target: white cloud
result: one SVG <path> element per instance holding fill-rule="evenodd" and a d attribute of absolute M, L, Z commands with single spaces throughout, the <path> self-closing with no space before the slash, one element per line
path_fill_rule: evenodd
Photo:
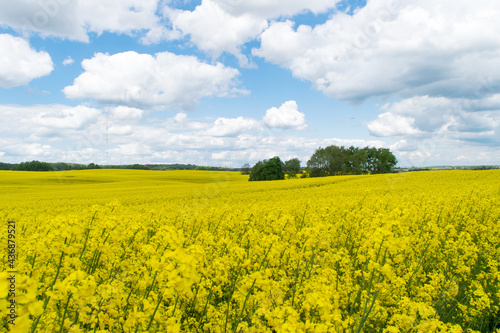
<path fill-rule="evenodd" d="M 38 113 L 33 119 L 33 122 L 41 126 L 53 129 L 82 129 L 92 123 L 95 123 L 102 111 L 84 106 L 77 106 L 77 107 L 65 109 L 56 109 L 52 112 L 47 113 L 43 112 Z"/>
<path fill-rule="evenodd" d="M 18 0 L 14 2 L 7 0 L 0 0 L 0 25 L 7 25 L 17 30 L 38 33 L 44 36 L 55 36 L 85 42 L 89 41 L 88 32 L 100 34 L 106 31 L 116 33 L 131 34 L 136 31 L 148 30 L 159 25 L 159 19 L 156 15 L 158 0 L 110 0 L 106 1 L 92 0 L 77 0 L 73 1 L 61 0 L 38 1 L 32 0 Z"/>
<path fill-rule="evenodd" d="M 241 116 L 236 118 L 220 118 L 216 119 L 212 126 L 201 131 L 201 134 L 216 137 L 235 137 L 252 132 L 262 132 L 265 128 L 294 129 L 302 130 L 307 128 L 305 115 L 298 111 L 298 107 L 296 101 L 287 101 L 278 108 L 274 107 L 267 110 L 265 116 L 260 120 L 250 118 L 246 118 Z M 184 114 L 178 114 L 175 118 L 182 118 L 183 123 L 187 123 L 187 116 Z"/>
<path fill-rule="evenodd" d="M 37 158 L 43 157 L 48 158 L 53 152 L 51 145 L 44 145 L 37 143 L 25 143 L 17 142 L 13 141 L 1 140 L 2 145 L 4 148 L 6 154 L 12 156 L 19 157 L 23 160 L 20 161 L 31 160 Z"/>
<path fill-rule="evenodd" d="M 63 90 L 67 98 L 76 99 L 92 98 L 103 104 L 111 104 L 158 109 L 168 109 L 191 110 L 195 109 L 200 99 L 206 97 L 229 97 L 247 93 L 247 91 L 236 87 L 239 74 L 238 70 L 225 66 L 220 63 L 213 65 L 201 62 L 195 56 L 180 56 L 168 52 L 158 53 L 154 56 L 147 54 L 141 54 L 132 51 L 111 55 L 98 53 L 91 59 L 86 59 L 82 63 L 85 72 L 76 78 L 72 86 L 67 87 Z"/>
<path fill-rule="evenodd" d="M 111 135 L 125 136 L 133 134 L 134 131 L 132 126 L 128 125 L 122 126 L 118 125 L 118 126 L 111 125 L 113 126 L 109 126 L 108 131 L 108 136 Z"/>
<path fill-rule="evenodd" d="M 66 66 L 70 65 L 74 63 L 74 59 L 72 57 L 68 56 L 62 63 L 65 67 Z"/>
<path fill-rule="evenodd" d="M 292 100 L 284 103 L 278 108 L 274 107 L 267 110 L 265 115 L 263 121 L 267 126 L 276 128 L 289 129 L 295 128 L 300 130 L 307 128 L 305 115 L 301 112 L 298 111 L 298 107 L 296 102 Z"/>
<path fill-rule="evenodd" d="M 115 148 L 111 150 L 111 153 L 123 156 L 146 156 L 151 154 L 152 152 L 150 148 L 147 144 L 137 143 L 132 143 L 122 144 L 117 147 L 119 148 Z"/>
<path fill-rule="evenodd" d="M 120 120 L 138 120 L 142 118 L 144 113 L 144 111 L 140 109 L 128 107 L 126 106 L 117 106 L 119 107 L 109 108 L 108 109 L 112 117 L 112 118 Z"/>
<path fill-rule="evenodd" d="M 80 106 L 74 107 L 56 104 L 54 105 L 35 105 L 31 106 L 9 105 L 0 105 L 0 112 L 4 120 L 0 125 L 0 145 L 5 153 L 4 157 L 10 162 L 17 162 L 35 159 L 43 159 L 47 161 L 89 162 L 87 156 L 97 157 L 96 152 L 101 153 L 100 159 L 103 153 L 98 149 L 105 143 L 105 125 L 102 110 Z"/>
<path fill-rule="evenodd" d="M 165 11 L 172 23 L 174 29 L 181 31 L 186 35 L 190 35 L 191 41 L 201 50 L 210 54 L 217 59 L 224 50 L 243 59 L 240 54 L 239 47 L 240 45 L 253 39 L 267 27 L 267 20 L 244 14 L 240 16 L 233 16 L 226 12 L 216 3 L 210 0 L 204 0 L 193 12 L 180 10 L 171 10 Z"/>
<path fill-rule="evenodd" d="M 113 108 L 95 109 L 83 106 L 73 107 L 61 105 L 42 105 L 28 106 L 0 105 L 0 111 L 5 121 L 0 124 L 0 144 L 3 162 L 17 162 L 34 159 L 56 162 L 61 161 L 80 163 L 119 164 L 142 163 L 190 163 L 202 165 L 241 167 L 245 162 L 252 163 L 277 155 L 286 160 L 297 156 L 305 163 L 316 148 L 333 144 L 362 146 L 371 145 L 382 146 L 384 142 L 378 141 L 328 139 L 314 139 L 291 135 L 286 135 L 281 131 L 274 131 L 265 126 L 262 120 L 242 117 L 209 119 L 205 118 L 193 118 L 184 113 L 179 113 L 169 118 L 156 118 L 155 113 L 143 112 L 137 109 L 119 107 Z"/>
<path fill-rule="evenodd" d="M 491 110 L 477 111 L 479 110 L 469 111 L 471 108 L 475 109 L 479 106 L 475 100 L 463 99 L 454 99 L 442 97 L 419 96 L 384 105 L 381 109 L 382 113 L 375 120 L 368 122 L 367 126 L 371 134 L 376 136 L 393 137 L 397 142 L 390 147 L 400 159 L 400 164 L 406 166 L 415 165 L 462 164 L 497 164 L 499 155 L 498 150 L 500 146 L 500 111 Z M 458 159 L 458 156 L 465 156 L 466 159 Z"/>
<path fill-rule="evenodd" d="M 378 116 L 378 119 L 368 124 L 368 128 L 371 134 L 377 136 L 392 136 L 401 135 L 416 134 L 421 132 L 417 129 L 413 127 L 415 120 L 414 118 L 397 115 L 390 113 L 383 113 Z"/>
<path fill-rule="evenodd" d="M 426 139 L 412 140 L 409 142 L 399 141 L 390 147 L 397 157 L 398 161 L 398 165 L 406 167 L 415 166 L 462 165 L 497 165 L 500 158 L 500 151 L 497 147 L 472 143 L 441 136 L 435 136 Z"/>
<path fill-rule="evenodd" d="M 158 25 L 159 26 L 152 27 L 140 40 L 142 44 L 148 45 L 155 44 L 159 43 L 163 41 L 169 41 L 183 38 L 182 37 L 182 32 L 175 30 L 171 30 L 164 26 Z"/>
<path fill-rule="evenodd" d="M 9 88 L 27 84 L 32 80 L 50 74 L 53 69 L 53 64 L 50 55 L 43 51 L 37 51 L 31 48 L 28 42 L 22 38 L 14 37 L 8 34 L 0 34 L 0 87 Z"/>
<path fill-rule="evenodd" d="M 296 0 L 283 2 L 278 0 L 266 1 L 202 0 L 201 5 L 197 6 L 193 11 L 181 10 L 165 7 L 163 13 L 172 26 L 172 31 L 179 31 L 185 36 L 189 35 L 192 42 L 201 50 L 216 58 L 225 52 L 235 55 L 239 60 L 242 66 L 248 65 L 248 61 L 241 51 L 242 46 L 247 42 L 253 40 L 268 27 L 268 20 L 275 18 L 292 16 L 296 14 L 309 11 L 315 13 L 325 12 L 335 7 L 336 0 L 324 0 L 304 1 Z M 156 42 L 160 38 L 153 38 Z M 171 36 L 166 36 L 167 41 Z"/>
<path fill-rule="evenodd" d="M 213 123 L 211 123 L 189 119 L 186 113 L 182 112 L 178 113 L 172 118 L 166 119 L 165 127 L 175 131 L 179 131 L 192 130 L 198 131 L 207 129 L 213 126 Z"/>
<path fill-rule="evenodd" d="M 214 123 L 212 127 L 203 132 L 204 134 L 217 137 L 221 136 L 236 136 L 245 132 L 251 131 L 257 129 L 261 127 L 260 123 L 254 119 L 245 118 L 240 116 L 236 118 L 231 119 L 227 118 L 218 118 Z"/>
<path fill-rule="evenodd" d="M 472 3 L 464 0 L 459 1 L 403 0 L 392 2 L 380 0 L 370 0 L 367 5 L 352 15 L 337 12 L 326 23 L 312 27 L 305 25 L 294 27 L 293 21 L 275 22 L 261 34 L 261 47 L 253 50 L 253 54 L 290 70 L 295 77 L 311 81 L 316 89 L 331 97 L 343 100 L 358 102 L 374 96 L 381 97 L 393 96 L 408 97 L 418 95 L 474 97 L 483 88 L 483 82 L 487 82 L 487 88 L 497 87 L 500 82 L 500 52 L 500 36 L 494 32 L 500 30 L 500 3 L 483 0 Z"/>
<path fill-rule="evenodd" d="M 499 128 L 500 124 L 500 112 L 496 111 L 469 111 L 465 108 L 474 101 L 463 99 L 452 99 L 440 97 L 419 96 L 384 105 L 381 109 L 385 111 L 379 115 L 377 119 L 368 123 L 367 125 L 372 134 L 378 136 L 387 136 L 416 135 L 428 133 L 443 133 L 460 135 L 460 133 L 474 132 L 475 133 L 485 132 L 487 134 Z"/>
<path fill-rule="evenodd" d="M 239 167 L 247 162 L 252 164 L 263 159 L 279 155 L 284 161 L 297 156 L 305 164 L 316 148 L 330 145 L 363 147 L 367 146 L 388 147 L 382 140 L 351 140 L 335 138 L 310 138 L 307 132 L 302 136 L 300 132 L 282 131 L 265 125 L 264 119 L 240 117 L 230 118 L 196 118 L 190 114 L 178 113 L 167 118 L 154 113 L 128 107 L 91 108 L 86 106 L 44 105 L 23 106 L 15 105 L 0 105 L 3 120 L 0 124 L 0 144 L 3 162 L 17 162 L 35 159 L 47 161 L 63 161 L 79 163 L 119 164 L 142 163 L 190 163 L 204 165 Z M 442 164 L 497 164 L 500 159 L 499 141 L 500 111 L 467 111 L 464 106 L 470 106 L 467 101 L 432 97 L 419 97 L 386 104 L 381 109 L 381 113 L 392 119 L 403 118 L 413 119 L 411 125 L 412 131 L 398 131 L 397 126 L 379 134 L 390 135 L 386 140 L 395 140 L 391 148 L 403 166 L 415 165 L 420 166 Z M 384 117 L 380 117 L 371 122 L 389 126 Z M 429 121 L 432 114 L 437 120 Z"/>
<path fill-rule="evenodd" d="M 309 12 L 316 14 L 325 12 L 336 7 L 337 0 L 312 0 L 308 1 L 298 0 L 289 0 L 285 2 L 281 0 L 256 0 L 252 1 L 234 0 L 213 0 L 218 4 L 226 11 L 234 15 L 241 15 L 245 13 L 258 17 L 269 19 L 284 17 L 289 17 L 300 13 Z"/>
<path fill-rule="evenodd" d="M 89 27 L 88 30 L 100 34 L 105 31 L 120 33 L 129 33 L 138 30 L 151 28 L 157 20 L 155 13 L 158 5 L 158 0 L 113 0 L 109 1 L 89 0 L 79 0 L 79 9 L 82 21 Z"/>

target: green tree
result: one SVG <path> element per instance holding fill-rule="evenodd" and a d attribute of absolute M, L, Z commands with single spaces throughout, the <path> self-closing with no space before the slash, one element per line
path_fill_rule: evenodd
<path fill-rule="evenodd" d="M 28 162 L 23 162 L 19 164 L 16 170 L 23 171 L 53 171 L 53 167 L 50 163 L 42 162 L 35 160 L 34 161 Z"/>
<path fill-rule="evenodd" d="M 133 164 L 132 165 L 128 165 L 127 164 L 126 169 L 145 170 L 149 170 L 150 169 L 146 166 L 141 164 Z"/>
<path fill-rule="evenodd" d="M 286 174 L 288 178 L 297 178 L 297 174 L 300 173 L 300 161 L 298 158 L 294 158 L 285 162 L 283 170 Z"/>
<path fill-rule="evenodd" d="M 307 162 L 307 169 L 310 177 L 320 177 L 327 176 L 329 171 L 329 164 L 327 160 L 327 156 L 325 148 L 318 148 Z"/>
<path fill-rule="evenodd" d="M 376 152 L 376 156 L 374 164 L 374 173 L 388 173 L 392 172 L 394 167 L 397 163 L 396 157 L 391 153 L 389 149 L 385 148 L 379 148 Z"/>
<path fill-rule="evenodd" d="M 361 174 L 366 173 L 365 169 L 367 152 L 366 153 L 366 148 L 359 149 L 361 148 L 351 146 L 347 150 L 349 165 L 349 174 L 357 174 L 357 175 Z"/>
<path fill-rule="evenodd" d="M 340 147 L 332 145 L 325 148 L 325 151 L 328 168 L 327 169 L 327 175 L 340 175 L 346 173 L 346 152 L 344 146 Z"/>
<path fill-rule="evenodd" d="M 100 169 L 103 168 L 99 165 L 94 163 L 90 163 L 87 167 L 87 169 Z"/>
<path fill-rule="evenodd" d="M 373 147 L 358 148 L 352 146 L 348 148 L 331 145 L 325 148 L 318 148 L 307 163 L 307 169 L 311 177 L 318 177 L 334 175 L 373 173 L 385 173 L 392 172 L 397 162 L 395 156 L 391 153 L 389 149 L 383 148 L 378 149 Z"/>
<path fill-rule="evenodd" d="M 284 164 L 280 159 L 280 158 L 276 156 L 268 160 L 259 161 L 252 169 L 250 173 L 249 181 L 257 181 L 276 180 L 280 180 L 284 179 L 285 174 L 283 170 Z"/>
<path fill-rule="evenodd" d="M 15 164 L 5 163 L 0 162 L 0 170 L 16 170 L 18 165 Z"/>

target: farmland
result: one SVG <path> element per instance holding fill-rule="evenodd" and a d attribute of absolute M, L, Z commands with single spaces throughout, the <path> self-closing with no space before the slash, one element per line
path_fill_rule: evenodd
<path fill-rule="evenodd" d="M 0 217 L 4 226 L 0 244 L 11 251 L 2 251 L 2 272 L 0 292 L 0 332 L 85 332 L 424 332 L 500 331 L 500 171 L 447 171 L 300 179 L 270 182 L 248 182 L 248 177 L 234 172 L 192 171 L 82 170 L 43 173 L 0 171 Z M 16 319 L 13 325 L 9 316 L 9 277 L 15 272 Z"/>

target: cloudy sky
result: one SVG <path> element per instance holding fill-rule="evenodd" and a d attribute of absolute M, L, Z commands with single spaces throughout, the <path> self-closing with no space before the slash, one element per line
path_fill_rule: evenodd
<path fill-rule="evenodd" d="M 307 0 L 0 0 L 0 161 L 10 163 L 32 160 L 111 164 L 148 163 L 190 163 L 202 165 L 237 167 L 277 155 L 284 160 L 297 157 L 305 164 L 316 148 L 331 145 L 388 147 L 395 153 L 401 166 L 500 164 L 500 2 L 493 0 Z"/>

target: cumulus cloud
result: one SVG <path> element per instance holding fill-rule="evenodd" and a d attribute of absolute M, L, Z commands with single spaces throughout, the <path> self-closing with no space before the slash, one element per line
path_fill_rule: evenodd
<path fill-rule="evenodd" d="M 223 0 L 216 0 L 214 1 L 231 14 L 240 15 L 244 13 L 248 13 L 254 16 L 268 19 L 272 19 L 282 17 L 289 17 L 300 13 L 309 12 L 316 14 L 322 13 L 334 8 L 339 1 L 333 0 L 311 0 L 306 2 L 301 0 L 290 0 L 286 2 L 279 0 L 265 0 L 245 1 Z"/>
<path fill-rule="evenodd" d="M 30 33 L 38 33 L 43 36 L 55 36 L 83 42 L 89 42 L 88 32 L 100 34 L 106 31 L 116 33 L 131 34 L 136 31 L 148 30 L 159 25 L 159 19 L 156 15 L 158 0 L 111 0 L 107 1 L 91 0 L 77 0 L 73 1 L 61 0 L 40 1 L 28 0 L 19 0 L 14 2 L 7 0 L 0 0 L 0 25 L 7 25 L 17 30 L 21 30 Z"/>
<path fill-rule="evenodd" d="M 56 109 L 55 112 L 47 113 L 39 113 L 33 118 L 33 122 L 41 126 L 48 127 L 55 129 L 81 129 L 94 122 L 101 113 L 100 111 L 95 109 L 84 106 L 77 106 L 77 107 L 65 109 Z"/>
<path fill-rule="evenodd" d="M 54 151 L 50 145 L 35 143 L 24 143 L 16 141 L 10 140 L 4 140 L 0 139 L 0 143 L 4 148 L 4 155 L 15 158 L 19 157 L 23 160 L 20 161 L 28 160 L 34 158 L 49 157 Z"/>
<path fill-rule="evenodd" d="M 397 115 L 390 113 L 384 113 L 379 115 L 377 120 L 369 123 L 368 128 L 371 134 L 379 137 L 401 135 L 416 134 L 420 132 L 419 130 L 413 127 L 415 120 L 414 118 Z"/>
<path fill-rule="evenodd" d="M 297 157 L 305 164 L 316 148 L 330 145 L 363 147 L 367 146 L 388 147 L 379 137 L 372 140 L 351 140 L 335 138 L 313 138 L 290 131 L 282 131 L 265 124 L 265 117 L 259 118 L 236 117 L 232 118 L 197 118 L 190 114 L 180 112 L 167 118 L 136 108 L 121 106 L 116 107 L 92 108 L 82 105 L 74 107 L 62 105 L 38 105 L 30 106 L 0 105 L 0 109 L 4 122 L 0 122 L 0 144 L 3 162 L 14 162 L 35 159 L 81 163 L 118 164 L 143 163 L 190 163 L 204 165 L 238 167 L 247 162 L 252 164 L 262 159 L 279 156 L 284 160 Z M 449 164 L 486 164 L 499 160 L 499 140 L 500 112 L 491 110 L 466 111 L 473 106 L 466 100 L 451 100 L 433 97 L 421 97 L 389 103 L 381 107 L 381 114 L 386 116 L 375 119 L 368 126 L 376 124 L 373 131 L 379 130 L 382 135 L 395 141 L 391 148 L 403 166 L 440 164 L 444 161 Z M 403 131 L 397 128 L 397 124 L 387 130 L 383 126 L 390 126 L 385 117 L 411 119 L 411 131 Z M 436 121 L 429 121 L 429 115 L 443 113 Z M 274 109 L 284 109 L 283 105 L 292 106 L 291 110 L 297 110 L 290 101 Z"/>
<path fill-rule="evenodd" d="M 398 165 L 407 167 L 414 166 L 461 165 L 495 165 L 500 157 L 500 151 L 498 147 L 481 144 L 474 144 L 474 142 L 467 142 L 449 137 L 436 135 L 428 138 L 418 140 L 401 140 L 390 146 L 391 151 L 393 151 L 397 157 L 398 161 Z"/>
<path fill-rule="evenodd" d="M 70 65 L 74 63 L 74 59 L 72 57 L 68 56 L 65 60 L 64 59 L 62 63 L 65 67 L 66 66 Z"/>
<path fill-rule="evenodd" d="M 151 148 L 146 144 L 137 143 L 135 142 L 131 142 L 133 143 L 121 144 L 117 146 L 119 147 L 111 149 L 111 153 L 116 154 L 122 156 L 132 156 L 141 157 L 149 155 L 152 153 Z"/>
<path fill-rule="evenodd" d="M 122 126 L 120 125 L 112 125 L 108 127 L 108 135 L 127 136 L 133 134 L 133 127 L 129 125 Z"/>
<path fill-rule="evenodd" d="M 144 113 L 144 111 L 140 109 L 124 106 L 117 106 L 119 107 L 109 108 L 108 109 L 113 119 L 124 120 L 138 120 L 142 118 Z"/>
<path fill-rule="evenodd" d="M 298 111 L 298 107 L 296 102 L 292 100 L 284 103 L 278 108 L 274 107 L 267 110 L 265 115 L 263 121 L 267 126 L 276 128 L 289 129 L 295 128 L 300 130 L 307 128 L 305 115 L 301 112 Z"/>
<path fill-rule="evenodd" d="M 382 112 L 376 119 L 366 124 L 371 134 L 376 136 L 393 138 L 397 141 L 391 147 L 397 155 L 402 165 L 429 165 L 438 164 L 442 161 L 458 164 L 466 162 L 470 164 L 477 163 L 483 164 L 495 161 L 499 158 L 498 149 L 500 145 L 500 107 L 495 110 L 490 109 L 482 110 L 476 100 L 439 97 L 419 96 L 387 104 L 381 107 Z M 466 160 L 459 160 L 458 156 L 466 157 Z M 495 104 L 485 103 L 490 107 Z"/>
<path fill-rule="evenodd" d="M 262 120 L 247 118 L 241 116 L 236 118 L 218 118 L 214 121 L 213 125 L 200 132 L 202 135 L 206 135 L 218 137 L 235 137 L 254 132 L 261 132 L 267 129 L 293 129 L 302 130 L 307 128 L 305 115 L 298 111 L 298 107 L 296 101 L 287 101 L 278 108 L 274 107 L 267 110 Z M 185 114 L 178 114 L 175 118 L 181 117 L 183 123 L 187 123 L 187 118 Z"/>
<path fill-rule="evenodd" d="M 452 99 L 441 97 L 418 96 L 392 103 L 388 103 L 381 108 L 384 112 L 379 115 L 377 119 L 368 123 L 367 125 L 372 134 L 378 136 L 416 135 L 428 133 L 454 133 L 459 136 L 462 133 L 466 133 L 470 132 L 477 133 L 484 132 L 486 135 L 499 128 L 500 124 L 500 112 L 496 111 L 467 111 L 466 108 L 469 104 L 469 100 L 459 99 Z"/>
<path fill-rule="evenodd" d="M 31 80 L 48 75 L 53 71 L 53 63 L 50 56 L 47 52 L 33 50 L 26 40 L 6 34 L 0 34 L 0 87 L 9 88 L 28 84 Z"/>
<path fill-rule="evenodd" d="M 101 110 L 82 106 L 74 107 L 56 104 L 54 105 L 35 105 L 31 106 L 9 105 L 0 105 L 0 112 L 4 120 L 0 125 L 0 143 L 6 161 L 17 162 L 35 159 L 41 159 L 49 161 L 88 162 L 87 158 L 91 153 L 95 158 L 97 153 L 103 154 L 98 148 L 105 140 L 104 123 L 100 126 L 99 121 L 103 119 Z"/>
<path fill-rule="evenodd" d="M 140 42 L 146 45 L 156 44 L 165 41 L 169 41 L 174 40 L 181 39 L 183 35 L 179 30 L 173 30 L 161 25 L 159 25 L 151 28 L 140 40 Z"/>
<path fill-rule="evenodd" d="M 82 99 L 91 98 L 102 104 L 110 104 L 157 109 L 167 109 L 190 110 L 195 109 L 200 99 L 206 97 L 229 97 L 248 93 L 243 89 L 237 88 L 239 72 L 235 69 L 227 67 L 220 63 L 214 65 L 201 62 L 194 56 L 181 56 L 166 52 L 158 53 L 154 56 L 147 54 L 141 54 L 131 51 L 113 55 L 98 53 L 91 59 L 86 59 L 82 63 L 85 72 L 76 78 L 72 86 L 68 86 L 63 90 L 67 98 L 76 99 Z"/>
<path fill-rule="evenodd" d="M 240 116 L 240 117 L 229 119 L 231 118 L 219 118 L 214 122 L 213 126 L 205 131 L 203 132 L 207 135 L 214 136 L 233 136 L 256 129 L 260 129 L 260 124 L 256 119 L 245 118 Z"/>
<path fill-rule="evenodd" d="M 330 97 L 353 102 L 359 102 L 371 97 L 388 97 L 396 95 L 404 98 L 419 95 L 458 97 L 472 97 L 481 89 L 482 81 L 488 81 L 490 88 L 500 83 L 499 55 L 500 37 L 495 33 L 500 27 L 497 17 L 500 13 L 500 4 L 485 0 L 476 2 L 460 1 L 402 0 L 394 2 L 372 0 L 352 15 L 337 12 L 326 23 L 312 27 L 304 25 L 296 27 L 292 21 L 275 22 L 260 35 L 261 46 L 253 50 L 253 54 L 290 70 L 295 77 L 313 82 L 314 87 Z"/>
<path fill-rule="evenodd" d="M 210 54 L 215 58 L 218 58 L 222 52 L 226 51 L 240 57 L 239 46 L 244 43 L 250 41 L 267 27 L 267 22 L 265 19 L 257 18 L 247 14 L 238 16 L 234 16 L 226 12 L 215 2 L 209 0 L 204 2 L 193 11 L 175 10 L 171 10 L 167 11 L 169 19 L 172 21 L 173 28 L 183 32 L 186 35 L 190 35 L 191 41 L 201 50 Z"/>
<path fill-rule="evenodd" d="M 296 0 L 284 2 L 279 0 L 265 1 L 204 0 L 203 0 L 201 4 L 192 11 L 175 9 L 170 7 L 165 7 L 163 13 L 170 23 L 173 31 L 178 31 L 186 36 L 190 36 L 191 41 L 201 50 L 215 58 L 219 57 L 221 53 L 226 52 L 233 54 L 239 59 L 241 65 L 247 65 L 248 59 L 240 53 L 242 45 L 254 39 L 267 28 L 269 19 L 292 16 L 296 14 L 309 11 L 315 13 L 324 12 L 335 7 L 336 0 L 324 0 L 304 1 Z"/>
<path fill-rule="evenodd" d="M 41 159 L 47 161 L 63 161 L 79 163 L 119 164 L 142 163 L 189 163 L 204 165 L 239 167 L 245 163 L 254 163 L 260 160 L 278 155 L 285 160 L 297 157 L 305 163 L 316 148 L 333 144 L 364 146 L 368 145 L 383 146 L 383 142 L 376 140 L 368 141 L 362 140 L 316 139 L 290 135 L 291 132 L 275 131 L 265 126 L 262 119 L 241 117 L 212 119 L 206 118 L 197 118 L 182 112 L 168 118 L 156 118 L 155 114 L 128 107 L 112 107 L 99 109 L 82 106 L 73 107 L 62 105 L 40 105 L 30 106 L 0 105 L 0 112 L 6 121 L 0 124 L 0 146 L 3 153 L 2 162 L 18 162 L 31 159 Z"/>

